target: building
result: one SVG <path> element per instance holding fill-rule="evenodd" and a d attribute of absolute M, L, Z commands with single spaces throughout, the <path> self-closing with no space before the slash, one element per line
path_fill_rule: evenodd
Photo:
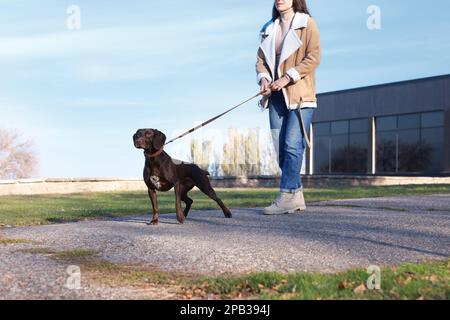
<path fill-rule="evenodd" d="M 311 148 L 306 155 L 306 173 L 311 174 L 399 175 L 450 176 L 450 75 L 434 77 L 319 94 L 318 99 L 319 108 L 316 110 L 311 127 Z"/>

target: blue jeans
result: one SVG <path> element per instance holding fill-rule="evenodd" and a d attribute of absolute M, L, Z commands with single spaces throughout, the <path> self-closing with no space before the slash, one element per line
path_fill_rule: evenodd
<path fill-rule="evenodd" d="M 280 184 L 280 192 L 296 193 L 302 189 L 302 184 L 300 175 L 304 153 L 306 146 L 306 140 L 304 137 L 300 122 L 300 112 L 308 134 L 315 108 L 306 108 L 294 110 L 288 110 L 281 91 L 273 92 L 269 99 L 269 115 L 272 138 L 278 159 L 278 163 L 282 173 Z"/>

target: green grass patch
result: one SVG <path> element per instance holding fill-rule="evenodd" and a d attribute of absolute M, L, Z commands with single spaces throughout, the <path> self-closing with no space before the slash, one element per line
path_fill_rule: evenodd
<path fill-rule="evenodd" d="M 78 259 L 84 261 L 85 259 L 89 259 L 93 257 L 97 257 L 98 255 L 98 251 L 91 249 L 85 249 L 75 248 L 77 249 L 73 249 L 57 252 L 54 253 L 54 257 L 58 259 L 65 260 L 69 260 L 75 263 Z"/>
<path fill-rule="evenodd" d="M 381 268 L 381 290 L 369 290 L 366 285 L 369 275 L 365 269 L 358 268 L 334 274 L 310 273 L 287 273 L 267 272 L 236 275 L 206 276 L 199 274 L 189 274 L 163 271 L 137 265 L 129 265 L 115 264 L 102 259 L 97 251 L 89 249 L 75 249 L 57 252 L 44 248 L 38 248 L 34 251 L 31 249 L 21 250 L 22 252 L 47 254 L 51 257 L 68 265 L 79 265 L 86 278 L 113 287 L 153 288 L 158 287 L 166 289 L 170 287 L 175 289 L 177 296 L 182 299 L 214 297 L 224 299 L 292 299 L 296 300 L 339 299 L 409 300 L 422 299 L 450 299 L 450 260 L 403 264 L 399 266 Z"/>
<path fill-rule="evenodd" d="M 415 264 L 407 264 L 397 267 L 386 267 L 381 269 L 381 290 L 370 290 L 365 286 L 369 275 L 365 269 L 354 269 L 334 274 L 306 273 L 292 273 L 286 274 L 273 272 L 253 273 L 244 275 L 210 276 L 171 273 L 167 272 L 142 270 L 135 266 L 121 266 L 106 273 L 102 270 L 96 279 L 105 284 L 116 286 L 128 286 L 145 288 L 149 286 L 172 286 L 177 288 L 177 295 L 183 299 L 214 297 L 224 299 L 263 299 L 272 300 L 276 299 L 309 300 L 323 299 L 328 300 L 358 299 L 371 300 L 385 300 L 450 299 L 450 261 L 438 261 Z"/>
<path fill-rule="evenodd" d="M 93 193 L 61 195 L 0 196 L 0 225 L 11 225 L 15 226 L 47 224 L 79 221 L 86 219 L 91 219 L 120 217 L 132 215 L 148 214 L 151 210 L 151 204 L 146 192 L 112 192 L 108 193 Z M 450 194 L 450 185 L 410 185 L 408 186 L 375 186 L 353 187 L 319 188 L 311 188 L 305 189 L 305 198 L 308 203 L 327 200 L 362 198 L 405 195 Z M 278 194 L 278 189 L 271 189 L 217 189 L 217 193 L 230 208 L 251 208 L 268 206 Z M 201 210 L 218 209 L 217 204 L 199 191 L 192 191 L 189 195 L 194 201 L 192 210 Z M 175 209 L 173 192 L 158 193 L 158 204 L 161 213 L 173 213 Z"/>
<path fill-rule="evenodd" d="M 55 252 L 50 255 L 52 258 L 64 263 L 68 265 L 76 265 L 81 267 L 82 271 L 92 271 L 106 273 L 113 271 L 119 270 L 122 268 L 118 265 L 110 262 L 100 257 L 98 251 L 92 249 L 77 248 L 73 249 Z"/>
<path fill-rule="evenodd" d="M 51 258 L 68 265 L 76 265 L 80 267 L 84 271 L 90 271 L 106 273 L 113 271 L 121 270 L 122 266 L 112 263 L 101 258 L 99 253 L 97 250 L 81 248 L 78 248 L 60 251 L 56 251 L 49 248 L 41 247 L 36 247 L 32 248 L 21 249 L 17 251 L 19 252 L 31 254 L 41 254 L 49 256 Z"/>
<path fill-rule="evenodd" d="M 219 277 L 212 277 L 206 278 L 208 290 L 222 298 L 248 297 L 262 299 L 298 299 L 302 300 L 331 299 L 442 299 L 450 299 L 450 260 L 413 264 L 407 264 L 397 267 L 386 267 L 381 269 L 381 290 L 370 290 L 365 286 L 369 276 L 365 269 L 354 269 L 344 272 L 335 274 L 301 273 L 282 274 L 278 273 L 258 273 L 241 276 Z"/>
<path fill-rule="evenodd" d="M 5 238 L 0 236 L 0 245 L 9 245 L 16 244 L 31 243 L 31 241 L 25 239 L 21 239 Z"/>
<path fill-rule="evenodd" d="M 43 254 L 48 255 L 55 259 L 75 264 L 78 262 L 82 264 L 87 261 L 98 258 L 99 254 L 98 251 L 91 249 L 78 248 L 60 251 L 56 251 L 46 247 L 36 247 L 32 248 L 29 248 L 17 250 L 19 252 L 33 254 Z"/>
<path fill-rule="evenodd" d="M 118 264 L 110 262 L 102 258 L 97 250 L 82 248 L 77 248 L 60 251 L 56 251 L 51 249 L 50 248 L 31 248 L 16 250 L 19 252 L 31 254 L 42 254 L 67 265 L 76 265 L 80 267 L 82 272 L 87 272 L 92 280 L 97 280 L 105 284 L 113 286 L 133 286 L 141 284 L 151 284 L 155 285 L 164 284 L 164 285 L 176 283 L 175 279 L 179 277 L 177 273 L 170 273 L 153 270 L 141 266 L 133 265 Z"/>
<path fill-rule="evenodd" d="M 19 252 L 27 254 L 37 254 L 50 255 L 54 253 L 54 251 L 49 248 L 43 247 L 36 247 L 32 248 L 29 248 L 16 250 Z"/>

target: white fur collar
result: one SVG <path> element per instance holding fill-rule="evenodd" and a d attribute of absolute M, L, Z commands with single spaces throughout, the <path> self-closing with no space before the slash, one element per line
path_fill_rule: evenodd
<path fill-rule="evenodd" d="M 276 32 L 273 31 L 277 29 L 280 22 L 280 18 L 278 18 L 273 21 L 268 21 L 261 31 L 262 42 L 260 46 L 265 56 L 265 59 L 270 69 L 273 79 L 279 72 L 279 70 L 275 70 L 275 54 Z M 302 13 L 296 13 L 293 19 L 292 26 L 288 32 L 284 41 L 279 63 L 278 67 L 292 54 L 302 46 L 302 42 L 297 34 L 296 29 L 307 27 L 309 15 Z"/>

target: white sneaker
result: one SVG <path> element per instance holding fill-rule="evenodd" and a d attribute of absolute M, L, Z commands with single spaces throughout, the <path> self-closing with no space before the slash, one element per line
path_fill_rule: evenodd
<path fill-rule="evenodd" d="M 301 211 L 306 210 L 306 207 L 302 190 L 294 194 L 282 192 L 280 194 L 274 202 L 268 207 L 264 208 L 264 215 L 280 215 L 288 213 L 293 213 L 297 211 Z"/>
<path fill-rule="evenodd" d="M 306 204 L 304 199 L 303 190 L 303 189 L 296 193 L 295 193 L 294 197 L 294 201 L 296 209 L 296 211 L 305 211 L 306 209 Z"/>

